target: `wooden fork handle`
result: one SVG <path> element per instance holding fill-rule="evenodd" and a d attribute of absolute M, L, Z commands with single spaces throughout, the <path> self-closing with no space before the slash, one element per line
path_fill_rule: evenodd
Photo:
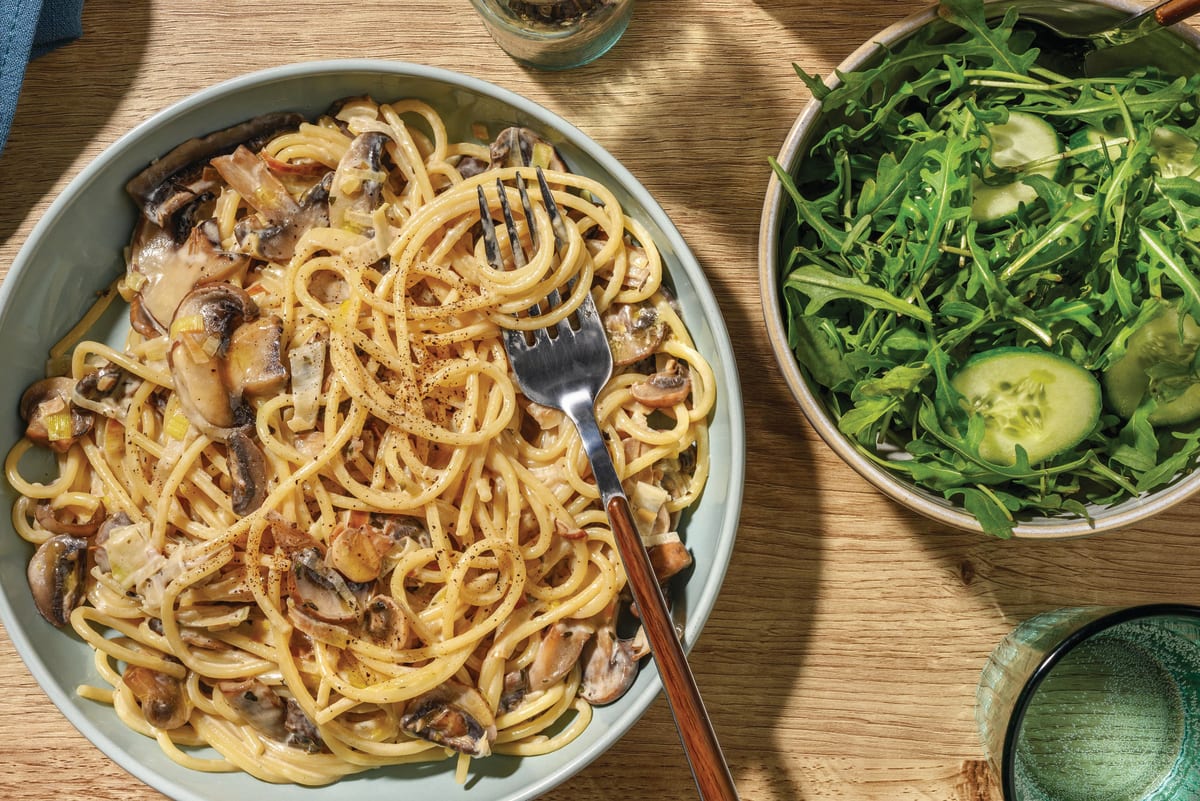
<path fill-rule="evenodd" d="M 633 519 L 627 499 L 620 494 L 607 500 L 607 511 L 643 627 L 646 634 L 702 801 L 739 801 L 734 782 L 679 640 L 665 599 Z"/>
<path fill-rule="evenodd" d="M 1157 20 L 1163 26 L 1173 25 L 1187 18 L 1200 11 L 1200 0 L 1167 0 L 1154 8 L 1154 13 Z"/>

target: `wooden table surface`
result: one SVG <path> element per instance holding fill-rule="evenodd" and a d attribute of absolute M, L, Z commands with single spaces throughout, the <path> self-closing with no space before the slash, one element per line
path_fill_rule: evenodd
<path fill-rule="evenodd" d="M 934 525 L 885 499 L 827 449 L 800 414 L 776 368 L 763 329 L 755 247 L 768 162 L 809 97 L 791 64 L 824 74 L 877 31 L 922 6 L 914 0 L 639 0 L 630 29 L 612 52 L 584 69 L 546 74 L 518 67 L 495 46 L 465 0 L 363 0 L 350 4 L 317 0 L 216 2 L 88 0 L 81 39 L 30 64 L 10 140 L 0 159 L 0 269 L 7 269 L 37 220 L 70 179 L 119 136 L 160 109 L 207 86 L 252 70 L 318 58 L 371 57 L 420 62 L 488 79 L 537 101 L 577 125 L 622 161 L 662 204 L 694 251 L 716 292 L 733 338 L 745 394 L 748 446 L 745 506 L 725 586 L 691 660 L 744 799 L 999 801 L 999 789 L 987 776 L 973 718 L 973 694 L 979 672 L 993 645 L 1020 620 L 1058 606 L 1200 600 L 1200 551 L 1194 542 L 1200 501 L 1189 502 L 1136 529 L 1071 542 L 996 541 Z M 38 688 L 6 636 L 0 636 L 0 798 L 161 800 L 162 796 L 134 780 L 80 736 Z M 623 740 L 576 777 L 544 796 L 549 800 L 694 799 L 693 785 L 665 703 L 661 698 Z"/>

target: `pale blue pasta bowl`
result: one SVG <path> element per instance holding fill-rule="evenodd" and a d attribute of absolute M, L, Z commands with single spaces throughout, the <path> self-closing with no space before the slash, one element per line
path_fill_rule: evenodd
<path fill-rule="evenodd" d="M 510 123 L 531 127 L 556 146 L 571 169 L 609 185 L 628 213 L 646 225 L 659 247 L 683 316 L 700 350 L 715 367 L 720 396 L 711 423 L 711 475 L 702 498 L 683 525 L 685 539 L 695 558 L 695 569 L 673 598 L 688 646 L 696 642 L 717 598 L 733 548 L 742 499 L 745 455 L 743 412 L 734 356 L 718 304 L 699 264 L 662 208 L 619 162 L 578 129 L 537 104 L 494 85 L 445 70 L 389 61 L 346 60 L 306 63 L 254 73 L 207 89 L 162 111 L 124 136 L 77 176 L 50 207 L 20 251 L 0 289 L 0 339 L 5 340 L 9 379 L 0 390 L 0 406 L 10 410 L 0 430 L 0 445 L 6 453 L 22 434 L 17 407 L 22 388 L 42 376 L 49 348 L 84 314 L 96 295 L 125 269 L 122 255 L 137 213 L 123 186 L 134 174 L 181 142 L 267 112 L 288 110 L 316 116 L 340 98 L 368 94 L 380 100 L 420 98 L 438 109 L 453 132 L 468 138 L 476 122 L 495 130 Z M 245 774 L 196 773 L 172 762 L 154 741 L 127 729 L 109 706 L 80 698 L 75 691 L 80 684 L 103 685 L 93 666 L 91 649 L 71 633 L 57 630 L 37 616 L 24 572 L 32 550 L 5 521 L 0 527 L 0 617 L 33 676 L 60 710 L 95 746 L 147 785 L 180 801 L 259 801 L 267 792 L 274 800 L 336 801 L 392 797 L 510 801 L 537 797 L 584 768 L 626 733 L 659 694 L 662 684 L 652 664 L 644 666 L 634 686 L 619 702 L 598 709 L 585 733 L 560 752 L 529 758 L 499 756 L 474 761 L 466 784 L 456 782 L 454 761 L 375 770 L 320 788 L 266 784 Z M 114 314 L 109 333 L 112 343 L 123 339 L 127 315 Z M 5 483 L 4 500 L 11 506 L 16 495 Z"/>

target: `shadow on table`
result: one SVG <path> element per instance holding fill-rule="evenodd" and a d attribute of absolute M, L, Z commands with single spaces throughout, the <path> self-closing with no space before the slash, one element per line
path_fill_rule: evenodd
<path fill-rule="evenodd" d="M 846 58 L 861 43 L 867 42 L 878 32 L 909 15 L 934 4 L 933 0 L 903 0 L 899 2 L 880 3 L 875 0 L 845 0 L 832 5 L 822 0 L 754 0 L 755 4 L 778 22 L 783 29 L 793 32 L 808 46 L 820 53 L 830 64 L 836 65 Z M 802 64 L 807 70 L 816 68 Z"/>
<path fill-rule="evenodd" d="M 1200 510 L 1200 500 L 1183 503 L 1135 527 L 1072 540 L 997 540 L 980 535 L 950 534 L 944 539 L 957 545 L 939 550 L 942 558 L 948 560 L 959 574 L 970 577 L 964 588 L 997 611 L 998 639 L 1023 620 L 1038 613 L 1063 607 L 1101 605 L 1132 605 L 1163 602 L 1196 602 L 1200 593 L 1186 577 L 1196 564 L 1194 519 Z"/>
<path fill-rule="evenodd" d="M 0 157 L 0 186 L 4 187 L 4 209 L 0 216 L 0 241 L 7 241 L 45 194 L 54 190 L 109 119 L 134 79 L 143 56 L 150 4 L 131 2 L 120 16 L 120 28 L 115 26 L 118 15 L 98 13 L 98 5 L 90 3 L 83 8 L 83 37 L 29 64 L 8 142 Z"/>
<path fill-rule="evenodd" d="M 953 647 L 970 651 L 972 670 L 959 676 L 961 695 L 973 700 L 978 677 L 994 647 L 1019 623 L 1039 613 L 1067 607 L 1100 606 L 1128 606 L 1167 602 L 1198 603 L 1200 596 L 1193 579 L 1198 562 L 1195 549 L 1195 522 L 1200 503 L 1194 500 L 1182 504 L 1134 528 L 1070 540 L 995 539 L 987 536 L 931 527 L 920 540 L 926 551 L 944 563 L 947 586 L 970 597 L 971 602 L 959 606 L 976 608 L 968 627 L 960 627 Z"/>
<path fill-rule="evenodd" d="M 751 775 L 769 777 L 773 798 L 803 799 L 802 788 L 792 781 L 794 756 L 772 734 L 805 666 L 822 563 L 822 523 L 811 431 L 780 376 L 772 353 L 751 343 L 766 343 L 757 292 L 745 287 L 757 283 L 756 255 L 759 217 L 770 173 L 769 157 L 775 154 L 808 94 L 788 63 L 768 64 L 745 55 L 760 32 L 715 22 L 715 15 L 669 14 L 658 3 L 638 4 L 630 30 L 603 59 L 569 73 L 528 73 L 555 98 L 555 110 L 584 129 L 602 112 L 604 137 L 597 140 L 638 178 L 667 211 L 693 249 L 701 239 L 688 233 L 703 228 L 706 251 L 695 252 L 717 297 L 735 349 L 744 397 L 747 443 L 746 495 L 735 550 L 720 597 L 690 660 L 735 778 Z M 577 791 L 610 775 L 622 780 L 622 766 L 644 762 L 653 751 L 657 774 L 654 787 L 679 787 L 677 798 L 693 798 L 692 780 L 665 704 L 660 700 L 631 733 L 575 780 Z M 671 74 L 672 80 L 643 85 L 645 75 Z M 571 797 L 572 783 L 566 784 L 562 797 Z"/>

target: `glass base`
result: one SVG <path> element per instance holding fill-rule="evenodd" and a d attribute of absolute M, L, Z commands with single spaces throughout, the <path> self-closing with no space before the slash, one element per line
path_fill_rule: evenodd
<path fill-rule="evenodd" d="M 542 70 L 564 70 L 584 65 L 604 55 L 621 37 L 629 24 L 634 0 L 566 0 L 562 2 L 533 4 L 511 0 L 472 0 L 473 5 L 484 21 L 491 36 L 504 51 L 519 63 Z"/>

